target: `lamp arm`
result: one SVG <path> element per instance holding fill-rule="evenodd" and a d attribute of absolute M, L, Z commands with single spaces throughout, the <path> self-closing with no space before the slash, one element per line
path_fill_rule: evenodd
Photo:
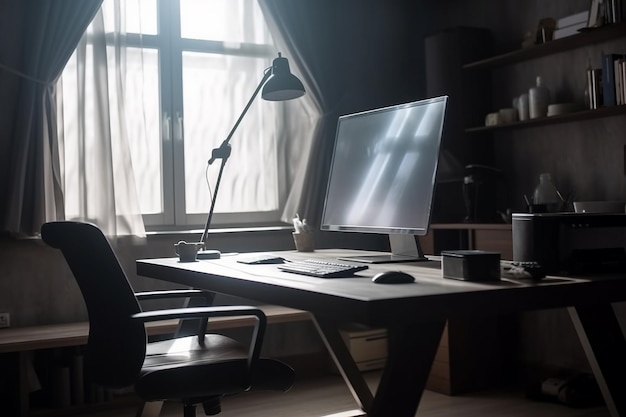
<path fill-rule="evenodd" d="M 208 232 L 211 222 L 223 171 L 231 152 L 231 148 L 229 143 L 234 133 L 256 97 L 263 86 L 272 74 L 271 67 L 265 69 L 263 78 L 258 85 L 227 137 L 218 148 L 214 148 L 212 151 L 212 155 L 208 163 L 210 165 L 217 159 L 221 159 L 221 163 L 211 203 L 204 230 L 200 240 L 203 244 L 203 249 L 207 249 L 206 244 L 208 237 Z"/>

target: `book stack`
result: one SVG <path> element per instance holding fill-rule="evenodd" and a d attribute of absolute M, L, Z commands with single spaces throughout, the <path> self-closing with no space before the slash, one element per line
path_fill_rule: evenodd
<path fill-rule="evenodd" d="M 622 21 L 622 11 L 621 0 L 603 0 L 602 2 L 603 8 L 604 22 L 609 24 L 612 23 L 617 23 Z"/>
<path fill-rule="evenodd" d="M 589 22 L 587 26 L 591 28 L 594 28 L 609 24 L 621 22 L 622 20 L 622 0 L 591 0 L 591 5 L 589 8 Z"/>
<path fill-rule="evenodd" d="M 622 6 L 621 4 L 622 0 L 591 0 L 590 12 L 589 13 L 588 27 L 598 27 L 607 24 L 617 23 L 622 21 Z"/>
<path fill-rule="evenodd" d="M 587 27 L 588 23 L 589 15 L 589 11 L 585 11 L 578 13 L 558 19 L 557 22 L 553 37 L 554 40 L 577 34 L 583 28 Z"/>
<path fill-rule="evenodd" d="M 602 79 L 603 101 L 604 106 L 613 106 L 626 104 L 626 54 L 607 53 L 602 55 Z"/>

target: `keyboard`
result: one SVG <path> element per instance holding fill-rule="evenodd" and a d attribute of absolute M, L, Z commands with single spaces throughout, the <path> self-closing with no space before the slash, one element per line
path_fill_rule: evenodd
<path fill-rule="evenodd" d="M 355 272 L 361 271 L 367 269 L 368 265 L 356 265 L 344 263 L 323 261 L 319 260 L 307 259 L 308 260 L 289 261 L 278 266 L 279 269 L 283 271 L 322 278 L 343 278 L 353 276 Z"/>

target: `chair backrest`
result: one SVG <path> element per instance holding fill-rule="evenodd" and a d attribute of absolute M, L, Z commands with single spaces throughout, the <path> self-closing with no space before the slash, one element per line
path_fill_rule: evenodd
<path fill-rule="evenodd" d="M 85 358 L 85 367 L 92 381 L 107 387 L 125 387 L 133 384 L 142 366 L 146 351 L 146 333 L 143 323 L 131 319 L 132 315 L 142 311 L 133 290 L 109 242 L 100 229 L 91 223 L 61 221 L 47 223 L 42 226 L 41 235 L 44 242 L 52 247 L 60 249 L 76 280 L 83 296 L 88 312 L 90 329 Z"/>

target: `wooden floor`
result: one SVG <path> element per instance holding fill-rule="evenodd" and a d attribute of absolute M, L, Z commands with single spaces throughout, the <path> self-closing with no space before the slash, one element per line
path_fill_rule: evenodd
<path fill-rule="evenodd" d="M 327 417 L 338 412 L 356 409 L 354 400 L 339 376 L 327 376 L 299 382 L 287 393 L 252 393 L 224 399 L 222 403 L 222 412 L 219 417 Z M 469 417 L 473 416 L 488 417 L 516 417 L 520 416 L 543 417 L 609 417 L 608 410 L 604 407 L 576 409 L 559 404 L 526 400 L 521 392 L 491 391 L 453 397 L 427 391 L 424 395 L 416 416 L 421 417 Z M 124 408 L 80 415 L 86 417 L 134 417 L 135 408 Z M 182 417 L 182 407 L 177 404 L 165 404 L 160 417 Z M 371 387 L 376 387 L 379 375 L 375 373 L 368 373 L 367 378 Z M 197 411 L 198 417 L 204 417 L 201 407 Z"/>

